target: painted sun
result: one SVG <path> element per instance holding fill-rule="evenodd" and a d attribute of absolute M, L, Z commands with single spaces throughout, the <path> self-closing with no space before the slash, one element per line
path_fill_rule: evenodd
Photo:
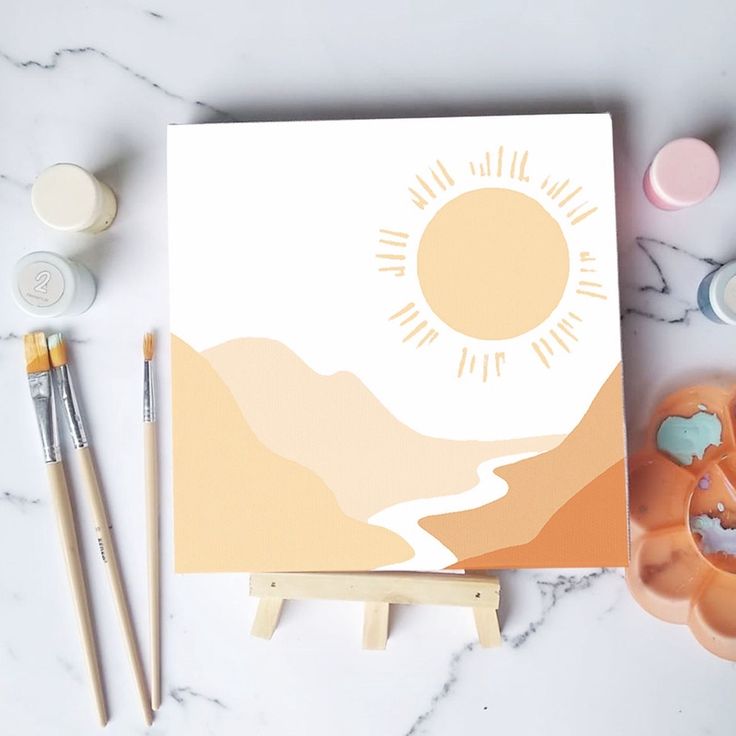
<path fill-rule="evenodd" d="M 598 210 L 585 198 L 583 186 L 547 175 L 537 180 L 529 170 L 529 151 L 505 150 L 502 145 L 453 171 L 451 166 L 439 160 L 416 177 L 409 189 L 408 207 L 415 207 L 428 215 L 420 232 L 412 233 L 403 228 L 379 229 L 378 270 L 390 277 L 415 278 L 424 300 L 405 300 L 387 318 L 399 327 L 402 341 L 419 349 L 442 344 L 441 336 L 445 328 L 467 339 L 458 356 L 457 378 L 476 376 L 483 384 L 502 377 L 513 358 L 528 356 L 545 369 L 553 368 L 555 357 L 572 351 L 581 338 L 577 330 L 584 319 L 586 303 L 607 299 L 603 278 L 599 275 L 593 248 L 578 250 L 570 245 L 582 241 L 571 233 Z"/>

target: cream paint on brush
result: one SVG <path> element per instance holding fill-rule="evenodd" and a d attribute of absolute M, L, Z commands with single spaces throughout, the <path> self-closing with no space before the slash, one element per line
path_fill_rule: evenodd
<path fill-rule="evenodd" d="M 25 335 L 24 340 L 27 372 L 42 441 L 48 479 L 59 530 L 69 581 L 76 610 L 82 643 L 100 725 L 105 726 L 108 719 L 100 668 L 98 651 L 84 572 L 81 559 L 74 516 L 58 443 L 58 433 L 53 407 L 53 394 L 51 386 L 49 353 L 44 333 L 39 332 Z"/>

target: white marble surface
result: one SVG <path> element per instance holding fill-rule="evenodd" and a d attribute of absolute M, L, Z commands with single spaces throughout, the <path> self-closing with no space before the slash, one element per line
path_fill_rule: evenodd
<path fill-rule="evenodd" d="M 664 392 L 692 379 L 735 376 L 736 332 L 706 322 L 694 306 L 697 282 L 714 264 L 736 256 L 735 5 L 718 0 L 697 3 L 650 0 L 515 2 L 281 2 L 121 0 L 94 3 L 0 0 L 0 275 L 4 282 L 18 256 L 41 247 L 79 256 L 99 276 L 100 297 L 88 315 L 56 323 L 72 337 L 90 423 L 139 629 L 144 635 L 146 604 L 140 450 L 140 335 L 147 327 L 166 330 L 165 124 L 214 120 L 536 111 L 612 110 L 616 129 L 626 386 L 631 445 L 635 448 L 647 412 Z M 247 576 L 172 576 L 170 498 L 164 501 L 164 681 L 165 698 L 154 727 L 144 729 L 106 585 L 88 534 L 84 540 L 101 640 L 111 715 L 109 734 L 351 734 L 355 736 L 464 733 L 642 735 L 733 734 L 736 720 L 736 664 L 719 660 L 698 646 L 685 628 L 659 623 L 631 601 L 620 570 L 502 572 L 504 647 L 482 651 L 475 643 L 470 615 L 458 609 L 397 609 L 386 653 L 361 652 L 359 604 L 292 603 L 271 643 L 248 637 L 254 604 L 247 596 Z M 18 735 L 97 733 L 27 394 L 19 334 L 45 326 L 17 312 L 5 287 L 0 296 L 0 733 Z M 76 161 L 98 172 L 120 195 L 120 216 L 112 229 L 99 237 L 61 236 L 44 229 L 30 211 L 29 185 L 42 167 L 60 160 Z M 681 134 L 705 135 L 718 146 L 725 170 L 715 197 L 693 211 L 666 214 L 652 209 L 641 196 L 640 179 L 649 157 L 661 142 Z M 80 505 L 80 527 L 89 529 L 89 517 Z"/>

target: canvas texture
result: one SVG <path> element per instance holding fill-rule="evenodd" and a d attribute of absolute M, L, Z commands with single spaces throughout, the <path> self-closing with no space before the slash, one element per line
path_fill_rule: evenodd
<path fill-rule="evenodd" d="M 607 115 L 564 115 L 294 122 L 170 126 L 168 154 L 175 555 L 178 572 L 235 571 L 424 570 L 625 565 L 629 556 L 611 121 Z"/>

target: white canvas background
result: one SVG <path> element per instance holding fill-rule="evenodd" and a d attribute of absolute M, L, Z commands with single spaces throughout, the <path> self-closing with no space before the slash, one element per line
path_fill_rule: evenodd
<path fill-rule="evenodd" d="M 423 434 L 454 439 L 502 439 L 569 432 L 582 417 L 600 387 L 620 359 L 613 168 L 608 115 L 569 115 L 171 126 L 168 132 L 168 176 L 172 331 L 199 351 L 237 337 L 266 337 L 282 341 L 313 369 L 324 375 L 349 370 L 402 422 Z M 557 351 L 549 370 L 533 355 L 530 335 L 506 341 L 476 341 L 460 335 L 433 318 L 429 322 L 442 333 L 433 345 L 418 349 L 401 341 L 406 331 L 387 318 L 408 302 L 416 302 L 425 318 L 430 317 L 409 258 L 405 278 L 377 272 L 379 227 L 410 232 L 408 252 L 413 254 L 424 226 L 444 201 L 469 189 L 498 185 L 532 194 L 559 219 L 559 208 L 543 196 L 539 184 L 546 175 L 585 186 L 585 196 L 599 211 L 575 227 L 560 219 L 570 250 L 571 275 L 560 309 L 574 309 L 585 321 L 575 327 L 579 340 L 570 355 Z M 469 176 L 469 163 L 501 144 L 507 152 L 528 150 L 529 185 Z M 457 181 L 447 197 L 421 211 L 411 203 L 407 188 L 439 158 Z M 492 376 L 485 385 L 473 377 L 456 378 L 461 347 L 507 354 L 502 379 Z M 593 252 L 608 300 L 575 296 L 578 251 Z"/>

